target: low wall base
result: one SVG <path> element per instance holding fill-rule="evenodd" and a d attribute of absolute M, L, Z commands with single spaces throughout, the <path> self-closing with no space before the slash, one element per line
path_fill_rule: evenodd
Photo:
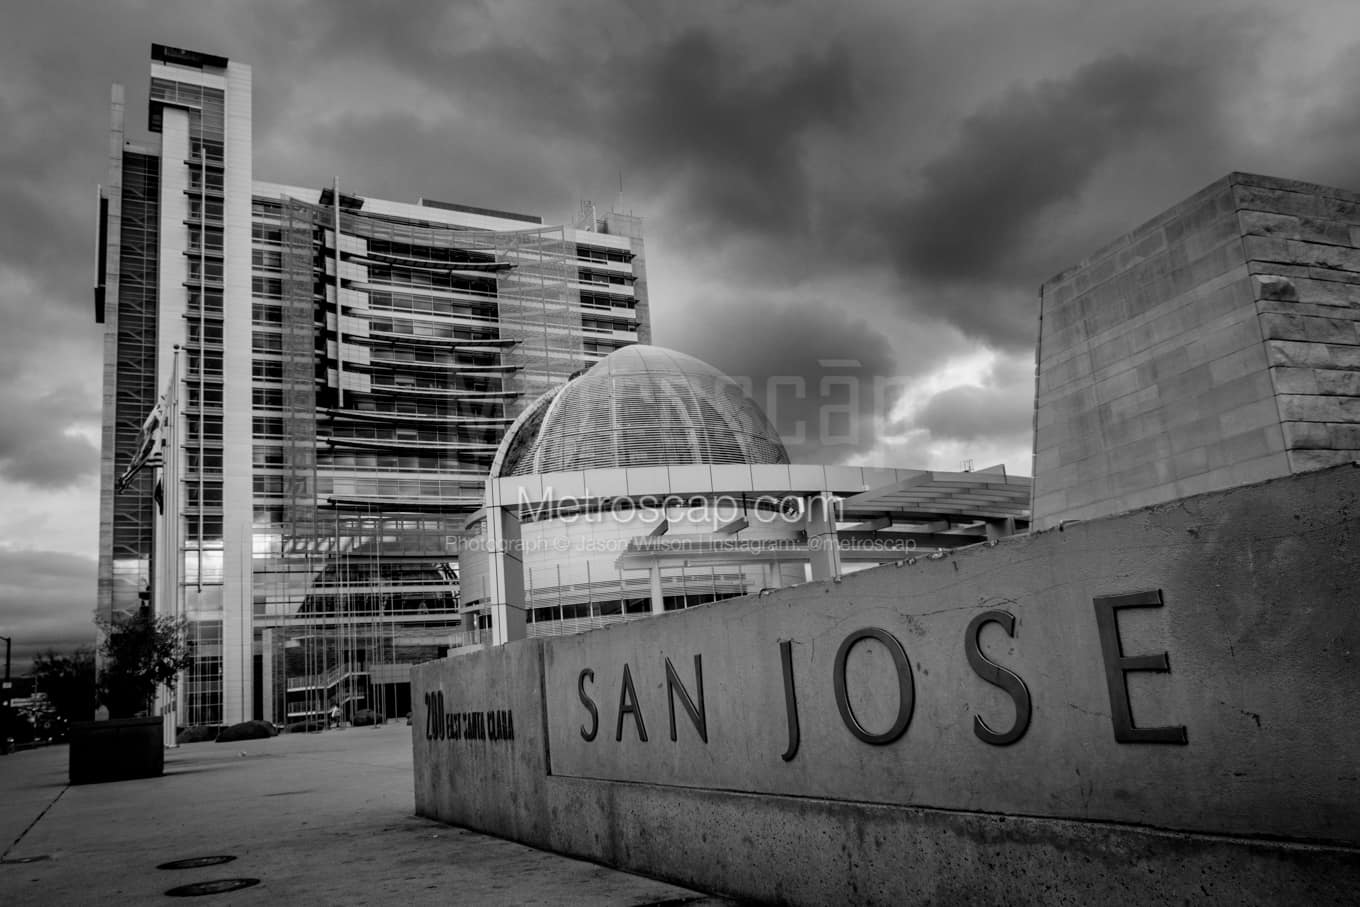
<path fill-rule="evenodd" d="M 164 754 L 164 719 L 159 717 L 71 723 L 69 734 L 69 778 L 71 784 L 97 783 L 159 776 L 163 774 Z"/>
<path fill-rule="evenodd" d="M 1360 888 L 1360 851 L 1349 848 L 1171 832 L 1126 825 L 910 808 L 803 798 L 678 789 L 648 784 L 609 784 L 549 777 L 543 786 L 542 818 L 530 834 L 522 825 L 514 835 L 497 823 L 461 821 L 455 810 L 418 809 L 426 817 L 715 894 L 755 903 L 804 904 L 1131 904 L 1231 903 L 1237 905 L 1352 905 Z"/>

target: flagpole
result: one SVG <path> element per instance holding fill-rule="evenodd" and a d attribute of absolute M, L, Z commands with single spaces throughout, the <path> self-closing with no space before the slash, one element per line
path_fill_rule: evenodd
<path fill-rule="evenodd" d="M 163 399 L 165 408 L 161 441 L 164 508 L 160 516 L 163 543 L 161 547 L 162 563 L 160 571 L 161 591 L 156 604 L 158 615 L 172 616 L 177 622 L 183 613 L 179 573 L 183 555 L 179 535 L 179 496 L 178 386 L 180 346 L 176 344 L 173 349 L 170 380 Z M 177 731 L 180 715 L 179 702 L 184 678 L 181 670 L 174 689 L 164 686 L 160 689 L 164 722 L 164 746 L 171 748 L 177 747 Z"/>

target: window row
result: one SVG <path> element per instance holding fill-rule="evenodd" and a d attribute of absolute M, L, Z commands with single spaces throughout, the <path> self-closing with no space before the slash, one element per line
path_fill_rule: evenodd
<path fill-rule="evenodd" d="M 583 282 L 617 285 L 631 285 L 636 278 L 632 275 L 626 275 L 594 270 L 587 268 L 578 268 L 578 279 Z"/>
<path fill-rule="evenodd" d="M 441 298 L 419 295 L 375 291 L 369 293 L 369 307 L 373 309 L 450 316 L 479 317 L 495 317 L 497 311 L 494 304 L 476 301 Z"/>
<path fill-rule="evenodd" d="M 370 327 L 373 331 L 422 337 L 445 338 L 464 340 L 488 340 L 495 339 L 495 331 L 489 325 L 487 329 L 479 330 L 448 324 L 431 323 L 400 318 L 387 318 L 375 317 L 370 320 Z"/>
<path fill-rule="evenodd" d="M 577 245 L 577 257 L 584 260 L 602 262 L 629 263 L 634 257 L 632 251 Z"/>
<path fill-rule="evenodd" d="M 636 308 L 637 301 L 634 297 L 615 296 L 604 293 L 588 291 L 580 291 L 580 302 L 583 307 L 602 309 L 627 308 L 631 310 Z"/>

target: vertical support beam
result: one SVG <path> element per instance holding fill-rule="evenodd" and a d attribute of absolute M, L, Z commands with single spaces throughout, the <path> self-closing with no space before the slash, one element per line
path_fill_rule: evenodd
<path fill-rule="evenodd" d="M 660 614 L 664 612 L 664 600 L 659 563 L 653 563 L 650 568 L 650 595 L 651 613 Z"/>
<path fill-rule="evenodd" d="M 265 628 L 262 632 L 261 650 L 262 654 L 261 688 L 262 708 L 262 720 L 272 723 L 276 722 L 273 684 L 274 672 L 273 664 L 274 654 L 274 640 L 275 632 L 274 628 Z"/>
<path fill-rule="evenodd" d="M 342 276 L 340 203 L 338 175 L 333 178 L 332 197 L 332 226 L 334 238 L 333 265 L 335 274 L 334 289 L 334 310 L 336 321 L 336 377 L 337 407 L 344 408 L 344 350 L 341 296 Z"/>
<path fill-rule="evenodd" d="M 490 610 L 492 619 L 492 645 L 499 645 L 526 637 L 523 549 L 520 519 L 511 507 L 489 507 L 486 519 Z"/>
<path fill-rule="evenodd" d="M 841 565 L 836 527 L 836 498 L 829 493 L 824 492 L 807 499 L 806 530 L 810 552 L 811 576 L 813 581 L 836 579 L 841 576 Z"/>

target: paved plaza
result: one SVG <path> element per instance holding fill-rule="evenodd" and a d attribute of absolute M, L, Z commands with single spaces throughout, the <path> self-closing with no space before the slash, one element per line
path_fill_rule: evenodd
<path fill-rule="evenodd" d="M 23 751 L 0 759 L 0 904 L 109 904 L 174 903 L 165 893 L 176 887 L 221 879 L 258 878 L 252 887 L 205 896 L 199 903 L 248 904 L 483 904 L 624 905 L 724 903 L 675 886 L 414 817 L 410 728 L 403 723 L 241 742 L 190 744 L 167 752 L 163 778 L 68 787 L 66 746 Z M 234 856 L 230 862 L 187 869 L 157 869 L 161 863 L 213 856 Z"/>

